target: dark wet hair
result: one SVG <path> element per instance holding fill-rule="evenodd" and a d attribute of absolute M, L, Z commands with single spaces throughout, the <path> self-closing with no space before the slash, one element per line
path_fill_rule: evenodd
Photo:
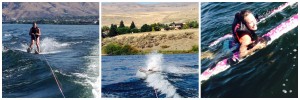
<path fill-rule="evenodd" d="M 240 13 L 242 19 L 243 19 L 250 14 L 251 14 L 253 13 L 249 10 L 242 10 Z"/>
<path fill-rule="evenodd" d="M 254 14 L 249 10 L 243 10 L 235 14 L 235 18 L 236 18 L 240 21 L 244 23 L 245 22 L 244 18 L 250 14 Z"/>
<path fill-rule="evenodd" d="M 251 37 L 255 40 L 257 39 L 257 34 L 256 36 L 255 31 L 251 30 L 250 31 L 248 26 L 247 26 L 245 21 L 244 18 L 250 14 L 254 14 L 249 10 L 243 10 L 235 14 L 235 18 L 233 23 L 232 24 L 232 31 L 234 35 L 236 33 L 234 32 L 241 33 L 251 33 Z M 238 29 L 235 29 L 238 24 L 240 25 Z M 236 37 L 235 39 L 238 41 Z"/>
<path fill-rule="evenodd" d="M 33 22 L 32 25 L 37 24 L 36 22 Z"/>

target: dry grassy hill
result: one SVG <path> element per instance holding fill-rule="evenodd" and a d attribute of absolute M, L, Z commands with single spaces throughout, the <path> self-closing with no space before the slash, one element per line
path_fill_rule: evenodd
<path fill-rule="evenodd" d="M 102 47 L 110 43 L 117 43 L 123 45 L 127 44 L 132 46 L 138 49 L 138 50 L 147 51 L 157 50 L 164 51 L 174 51 L 191 50 L 192 46 L 198 46 L 199 42 L 199 33 L 198 29 L 187 29 L 185 30 L 177 30 L 167 31 L 151 32 L 137 33 L 120 35 L 110 38 L 106 38 L 102 39 Z"/>
<path fill-rule="evenodd" d="M 98 16 L 99 14 L 99 3 L 97 2 L 37 2 L 3 2 L 2 5 L 2 18 L 4 19 L 8 19 L 37 18 L 52 17 L 61 16 L 59 17 L 66 16 Z"/>
<path fill-rule="evenodd" d="M 150 4 L 128 3 L 102 3 L 101 12 L 102 19 L 100 20 L 102 21 L 101 25 L 104 26 L 109 26 L 112 24 L 119 24 L 121 20 L 123 20 L 125 25 L 128 26 L 130 25 L 132 21 L 134 21 L 136 26 L 140 27 L 144 24 L 162 23 L 167 24 L 174 22 L 184 22 L 197 20 L 198 22 L 198 13 L 199 15 L 198 7 L 198 3 L 185 3 L 181 2 L 179 3 L 156 3 Z"/>

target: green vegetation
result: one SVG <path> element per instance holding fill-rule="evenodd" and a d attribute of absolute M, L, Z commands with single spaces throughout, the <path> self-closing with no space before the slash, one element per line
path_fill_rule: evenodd
<path fill-rule="evenodd" d="M 141 32 L 148 32 L 152 31 L 152 29 L 150 25 L 144 24 L 141 28 Z"/>
<path fill-rule="evenodd" d="M 121 20 L 118 28 L 117 25 L 113 24 L 111 24 L 111 26 L 109 30 L 109 32 L 107 32 L 107 27 L 108 26 L 104 27 L 105 26 L 101 27 L 106 29 L 101 29 L 101 33 L 103 37 L 111 37 L 123 34 L 132 33 L 146 32 L 150 32 L 161 31 L 163 29 L 167 31 L 169 30 L 182 29 L 198 28 L 199 27 L 199 23 L 197 21 L 193 21 L 184 23 L 178 23 L 176 24 L 175 22 L 168 24 L 170 25 L 166 24 L 156 23 L 150 25 L 146 24 L 142 25 L 140 29 L 138 29 L 135 25 L 133 21 L 132 22 L 130 26 L 130 27 L 125 26 L 123 20 Z"/>
<path fill-rule="evenodd" d="M 130 33 L 130 28 L 126 26 L 127 27 L 123 26 L 125 27 L 121 27 L 117 28 L 117 31 L 118 35 L 129 33 Z"/>
<path fill-rule="evenodd" d="M 37 22 L 39 24 L 52 24 L 69 25 L 99 25 L 99 16 L 76 16 L 70 17 L 72 16 L 67 16 L 65 17 L 58 17 L 44 18 L 40 18 L 28 19 L 26 18 L 14 20 L 5 20 L 1 23 L 6 24 L 32 24 L 33 22 Z"/>
<path fill-rule="evenodd" d="M 198 22 L 196 21 L 190 21 L 192 22 L 187 22 L 187 26 L 188 24 L 190 28 L 198 28 L 199 26 Z"/>
<path fill-rule="evenodd" d="M 116 36 L 117 34 L 117 25 L 111 24 L 111 26 L 107 35 L 110 37 Z"/>
<path fill-rule="evenodd" d="M 111 55 L 126 55 L 143 54 L 147 54 L 153 52 L 151 51 L 142 51 L 138 50 L 133 47 L 129 45 L 125 45 L 123 46 L 119 44 L 115 43 L 109 43 L 111 44 L 107 44 L 107 45 L 101 48 L 104 50 L 102 50 L 104 54 Z M 198 45 L 194 45 L 190 50 L 162 50 L 158 51 L 159 53 L 166 54 L 174 54 L 191 53 L 196 53 L 200 52 L 198 50 Z M 170 47 L 165 45 L 164 45 L 163 47 Z"/>
<path fill-rule="evenodd" d="M 131 46 L 129 45 L 125 45 L 123 46 L 119 44 L 115 43 L 112 43 L 108 44 L 102 48 L 104 53 L 110 55 L 131 55 L 139 53 L 139 51 Z"/>
<path fill-rule="evenodd" d="M 133 21 L 132 22 L 130 26 L 130 30 L 131 29 L 137 28 L 136 27 Z"/>
<path fill-rule="evenodd" d="M 105 32 L 103 31 L 109 31 L 111 29 L 107 26 L 103 26 L 101 29 L 101 31 Z"/>
<path fill-rule="evenodd" d="M 193 45 L 191 50 L 189 51 L 196 53 L 200 52 L 199 51 L 199 46 L 197 45 Z"/>
<path fill-rule="evenodd" d="M 124 28 L 125 26 L 123 21 L 122 19 L 118 28 Z"/>
<path fill-rule="evenodd" d="M 191 46 L 193 47 L 189 50 L 160 50 L 159 53 L 166 54 L 176 54 L 189 53 L 198 53 L 199 52 L 198 49 L 198 45 L 193 45 L 195 46 Z"/>
<path fill-rule="evenodd" d="M 169 48 L 171 46 L 166 45 L 162 45 L 161 48 L 166 49 L 164 48 Z"/>

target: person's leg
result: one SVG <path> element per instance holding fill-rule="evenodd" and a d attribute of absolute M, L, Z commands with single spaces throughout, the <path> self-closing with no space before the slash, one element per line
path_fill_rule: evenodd
<path fill-rule="evenodd" d="M 35 41 L 32 35 L 31 36 L 31 42 L 29 46 L 30 49 L 32 49 L 34 42 Z"/>
<path fill-rule="evenodd" d="M 40 52 L 40 43 L 39 38 L 40 40 L 39 36 L 36 36 L 36 44 L 38 52 Z"/>

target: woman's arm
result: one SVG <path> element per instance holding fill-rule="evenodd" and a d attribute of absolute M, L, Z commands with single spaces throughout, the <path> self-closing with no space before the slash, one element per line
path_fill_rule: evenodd
<path fill-rule="evenodd" d="M 30 27 L 29 35 L 32 35 L 32 32 L 31 34 L 32 30 Z"/>
<path fill-rule="evenodd" d="M 38 28 L 39 32 L 38 30 L 39 33 L 36 35 L 41 35 L 41 31 L 40 28 Z"/>
<path fill-rule="evenodd" d="M 252 51 L 248 50 L 248 45 L 251 44 L 251 38 L 249 35 L 245 35 L 240 38 L 241 45 L 239 49 L 239 55 L 240 53 L 239 58 L 243 58 L 250 54 L 251 52 Z"/>
<path fill-rule="evenodd" d="M 266 43 L 262 43 L 260 42 L 255 45 L 255 46 L 248 50 L 248 45 L 252 43 L 251 39 L 249 35 L 244 35 L 244 37 L 243 35 L 241 39 L 242 43 L 241 41 L 240 52 L 240 58 L 243 58 L 257 50 L 260 49 L 264 48 L 266 45 Z"/>

